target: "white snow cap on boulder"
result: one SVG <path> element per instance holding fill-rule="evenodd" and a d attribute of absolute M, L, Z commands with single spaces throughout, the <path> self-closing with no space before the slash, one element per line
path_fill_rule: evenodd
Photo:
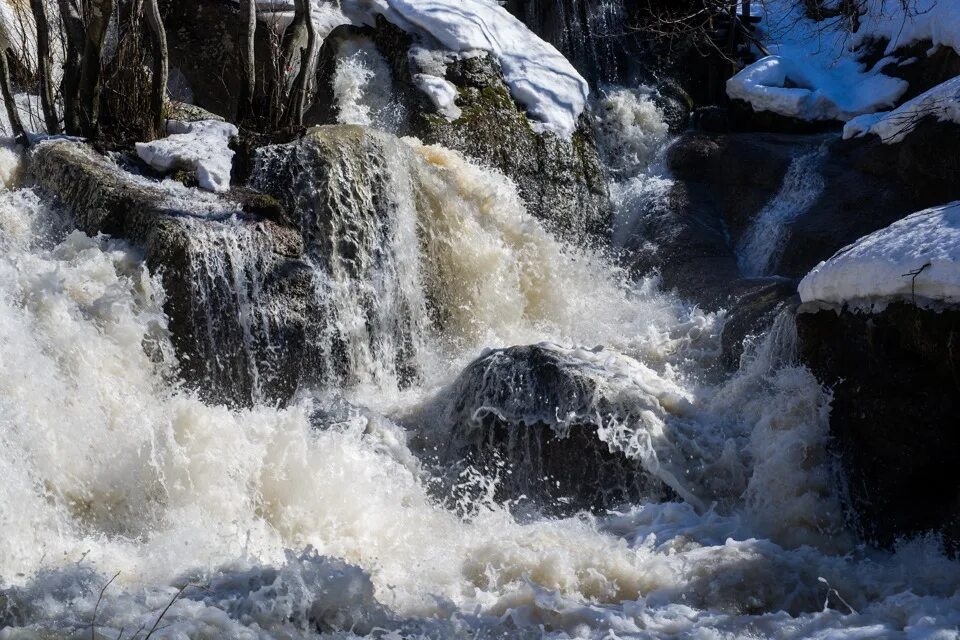
<path fill-rule="evenodd" d="M 135 143 L 138 156 L 156 170 L 164 172 L 179 169 L 195 172 L 201 188 L 216 192 L 227 192 L 230 188 L 232 161 L 234 153 L 229 147 L 229 139 L 239 134 L 236 126 L 225 122 L 213 120 L 205 120 L 193 122 L 172 121 L 168 123 L 169 137 L 146 143 Z"/>
<path fill-rule="evenodd" d="M 935 301 L 950 304 L 960 304 L 960 200 L 913 214 L 862 238 L 815 267 L 799 284 L 799 293 L 803 302 L 820 302 L 839 305 L 846 303 L 856 309 L 870 309 L 880 307 L 893 300 L 911 300 L 915 296 L 918 302 Z"/>
<path fill-rule="evenodd" d="M 520 21 L 493 0 L 343 0 L 344 12 L 359 22 L 372 23 L 376 15 L 382 15 L 392 23 L 410 33 L 430 36 L 452 51 L 465 52 L 480 50 L 490 52 L 499 62 L 512 95 L 543 128 L 566 138 L 572 134 L 585 107 L 589 91 L 588 84 L 558 50 L 535 35 Z"/>

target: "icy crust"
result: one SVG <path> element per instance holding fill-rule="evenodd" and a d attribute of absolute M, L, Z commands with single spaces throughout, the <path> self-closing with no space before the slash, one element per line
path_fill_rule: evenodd
<path fill-rule="evenodd" d="M 919 303 L 933 302 L 951 304 L 960 303 L 960 200 L 952 203 L 915 213 L 887 227 L 864 237 L 814 268 L 800 283 L 799 292 L 803 303 L 818 302 L 832 304 L 847 304 L 856 309 L 875 309 L 897 299 L 915 300 Z"/>
<path fill-rule="evenodd" d="M 136 149 L 140 158 L 156 170 L 166 172 L 177 169 L 184 169 L 195 173 L 201 188 L 218 193 L 229 191 L 233 152 L 229 147 L 229 140 L 239 134 L 236 126 L 225 122 L 210 120 L 188 123 L 171 120 L 168 124 L 169 137 L 146 143 L 136 143 Z"/>
<path fill-rule="evenodd" d="M 344 3 L 345 12 L 359 22 L 372 23 L 375 15 L 381 15 L 397 26 L 411 33 L 430 36 L 452 51 L 463 52 L 478 50 L 490 52 L 499 62 L 512 95 L 538 123 L 540 128 L 564 137 L 571 136 L 585 107 L 589 91 L 587 83 L 561 53 L 529 31 L 525 25 L 492 0 L 350 0 Z M 447 107 L 450 101 L 450 86 L 422 83 L 437 105 Z"/>
<path fill-rule="evenodd" d="M 925 117 L 931 116 L 942 122 L 946 121 L 960 124 L 960 75 L 935 87 L 891 111 L 875 114 L 866 114 L 853 119 L 844 126 L 843 135 L 845 139 L 871 134 L 877 134 L 883 143 L 892 144 L 901 142 L 917 125 Z"/>
<path fill-rule="evenodd" d="M 851 50 L 850 33 L 838 24 L 827 22 L 817 23 L 806 17 L 802 3 L 785 0 L 771 0 L 764 5 L 766 10 L 761 25 L 763 37 L 771 54 L 748 66 L 728 80 L 726 88 L 729 97 L 747 102 L 755 111 L 766 111 L 807 121 L 828 120 L 846 121 L 858 115 L 893 106 L 909 87 L 907 82 L 881 74 L 880 70 L 888 60 L 882 60 L 869 69 L 858 62 Z"/>

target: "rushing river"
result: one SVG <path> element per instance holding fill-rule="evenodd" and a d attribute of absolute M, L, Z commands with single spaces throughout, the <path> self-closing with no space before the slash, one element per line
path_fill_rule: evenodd
<path fill-rule="evenodd" d="M 794 358 L 792 321 L 785 316 L 752 342 L 738 372 L 727 374 L 716 364 L 723 314 L 708 314 L 659 289 L 656 280 L 629 281 L 608 255 L 557 241 L 525 211 L 511 183 L 449 151 L 391 138 L 388 168 L 394 200 L 378 240 L 388 255 L 371 264 L 368 281 L 318 261 L 317 289 L 335 334 L 318 332 L 319 345 L 334 334 L 346 365 L 283 409 L 265 401 L 245 410 L 210 404 L 178 383 L 162 288 L 135 248 L 112 238 L 84 236 L 50 200 L 19 181 L 21 159 L 9 149 L 2 152 L 0 214 L 0 638 L 152 638 L 447 637 L 910 638 L 957 639 L 960 620 L 960 565 L 942 555 L 935 539 L 911 540 L 890 553 L 860 545 L 844 519 L 843 492 L 828 444 L 830 394 Z M 601 419 L 604 442 L 634 458 L 671 490 L 671 501 L 640 500 L 606 512 L 548 517 L 548 505 L 505 503 L 492 499 L 505 476 L 468 469 L 452 487 L 431 450 L 453 436 L 434 406 L 462 370 L 485 350 L 536 342 L 589 370 L 627 410 Z M 649 100 L 623 91 L 609 94 L 602 126 L 621 131 L 617 156 L 636 160 L 612 169 L 623 230 L 632 208 L 663 193 L 669 178 L 644 172 L 666 134 Z M 520 408 L 549 421 L 550 406 Z M 412 362 L 413 376 L 398 370 L 397 361 Z M 233 252 L 252 251 L 233 237 Z M 221 264 L 209 270 L 229 280 Z"/>

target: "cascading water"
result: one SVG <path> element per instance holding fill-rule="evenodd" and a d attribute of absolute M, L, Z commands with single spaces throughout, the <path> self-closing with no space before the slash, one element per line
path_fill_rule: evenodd
<path fill-rule="evenodd" d="M 305 390 L 286 409 L 264 404 L 237 410 L 206 402 L 174 382 L 175 362 L 160 284 L 130 245 L 68 232 L 58 211 L 29 188 L 0 191 L 0 362 L 7 374 L 0 381 L 0 637 L 127 638 L 155 627 L 154 638 L 217 637 L 278 638 L 366 635 L 377 637 L 854 637 L 951 638 L 960 622 L 960 566 L 941 555 L 934 540 L 913 540 L 891 554 L 857 546 L 846 532 L 828 445 L 829 394 L 791 356 L 792 321 L 786 315 L 749 350 L 740 372 L 717 384 L 704 375 L 716 355 L 718 319 L 657 290 L 653 281 L 631 284 L 601 257 L 560 243 L 525 212 L 511 182 L 450 152 L 354 127 L 325 130 L 329 138 L 268 152 L 260 170 L 294 171 L 293 189 L 279 195 L 295 204 L 316 287 L 315 338 L 337 373 L 324 383 L 349 402 Z M 492 497 L 496 478 L 465 476 L 467 508 L 448 510 L 436 496 L 437 478 L 421 460 L 451 429 L 429 406 L 482 350 L 543 341 L 569 346 L 551 347 L 601 385 L 611 411 L 597 433 L 609 447 L 633 456 L 687 500 L 636 503 L 602 514 L 518 519 Z M 256 273 L 258 240 L 227 221 L 196 243 L 230 259 L 199 264 L 197 295 L 237 294 L 237 332 L 252 342 L 271 329 Z M 320 153 L 334 154 L 336 163 L 315 163 Z M 562 427 L 564 416 L 539 416 Z"/>
<path fill-rule="evenodd" d="M 784 177 L 780 190 L 758 214 L 737 246 L 737 260 L 742 274 L 749 277 L 771 275 L 789 237 L 790 225 L 810 209 L 824 190 L 825 182 L 818 169 L 826 154 L 826 145 L 806 151 L 793 158 Z"/>
<path fill-rule="evenodd" d="M 639 68 L 639 60 L 633 59 L 640 49 L 637 36 L 630 32 L 631 19 L 628 4 L 622 0 L 536 0 L 530 1 L 508 0 L 507 5 L 510 11 L 522 19 L 530 29 L 559 49 L 592 84 L 623 83 L 631 80 L 629 76 Z"/>

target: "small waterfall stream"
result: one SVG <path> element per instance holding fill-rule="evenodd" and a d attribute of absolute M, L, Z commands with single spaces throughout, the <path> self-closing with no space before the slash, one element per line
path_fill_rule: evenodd
<path fill-rule="evenodd" d="M 741 274 L 750 277 L 773 275 L 779 258 L 789 237 L 790 225 L 810 209 L 824 190 L 825 182 L 818 169 L 826 154 L 826 144 L 816 148 L 798 153 L 790 163 L 779 191 L 760 211 L 738 244 L 736 251 Z"/>

